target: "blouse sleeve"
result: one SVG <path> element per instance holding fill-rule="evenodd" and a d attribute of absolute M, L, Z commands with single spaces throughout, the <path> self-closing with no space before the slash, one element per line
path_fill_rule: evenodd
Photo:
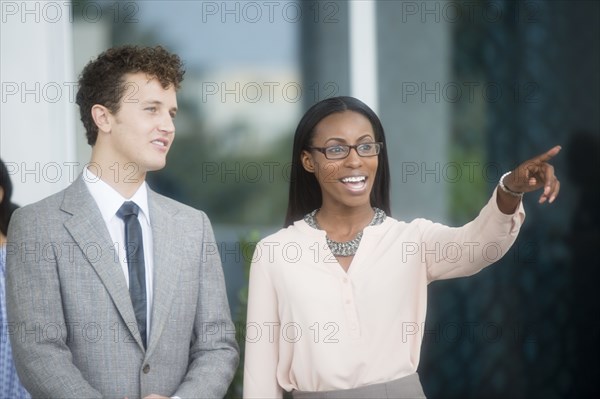
<path fill-rule="evenodd" d="M 267 269 L 269 259 L 255 259 L 251 265 L 249 281 L 249 291 L 247 315 L 245 352 L 243 394 L 243 398 L 282 398 L 283 392 L 277 380 L 277 370 L 279 354 L 279 335 L 280 328 L 278 312 L 278 302 L 276 292 Z"/>
<path fill-rule="evenodd" d="M 496 202 L 497 190 L 495 189 L 490 199 L 474 220 L 461 227 L 454 228 L 426 221 L 421 225 L 422 239 L 420 251 L 422 258 L 426 264 L 427 270 L 428 282 L 441 279 L 446 279 L 467 276 L 474 274 L 498 260 L 505 255 L 515 241 L 525 217 L 522 201 L 515 212 L 510 215 L 505 214 L 500 211 Z"/>

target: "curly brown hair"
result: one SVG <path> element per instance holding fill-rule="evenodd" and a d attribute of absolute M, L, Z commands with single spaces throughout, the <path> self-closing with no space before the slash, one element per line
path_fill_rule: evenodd
<path fill-rule="evenodd" d="M 79 87 L 76 98 L 76 102 L 80 109 L 81 120 L 86 130 L 86 135 L 88 142 L 91 146 L 95 145 L 98 134 L 98 128 L 91 115 L 91 110 L 94 105 L 99 104 L 108 108 L 112 114 L 119 112 L 120 102 L 124 93 L 124 75 L 131 73 L 143 72 L 152 77 L 157 79 L 165 90 L 172 86 L 178 91 L 185 72 L 181 59 L 161 46 L 149 47 L 142 47 L 127 45 L 108 49 L 86 65 L 79 78 Z"/>

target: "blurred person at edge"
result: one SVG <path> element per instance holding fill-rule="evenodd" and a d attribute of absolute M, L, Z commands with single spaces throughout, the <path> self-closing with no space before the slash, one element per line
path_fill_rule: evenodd
<path fill-rule="evenodd" d="M 88 142 L 92 147 L 91 161 L 76 180 L 63 191 L 15 211 L 9 227 L 7 259 L 7 298 L 9 322 L 21 328 L 10 336 L 15 364 L 22 382 L 33 397 L 70 398 L 135 398 L 144 397 L 217 398 L 225 395 L 239 362 L 239 353 L 227 298 L 220 256 L 208 250 L 216 245 L 210 221 L 204 213 L 155 193 L 145 182 L 147 172 L 162 169 L 175 135 L 176 97 L 184 72 L 180 58 L 161 47 L 122 46 L 108 49 L 86 65 L 80 77 L 77 99 Z"/>
<path fill-rule="evenodd" d="M 11 202 L 12 190 L 12 183 L 6 166 L 0 158 L 0 398 L 22 399 L 31 398 L 20 382 L 14 365 L 10 343 L 8 335 L 9 327 L 7 322 L 5 294 L 5 272 L 6 250 L 6 242 L 8 226 L 11 216 L 17 206 Z"/>
<path fill-rule="evenodd" d="M 383 127 L 377 115 L 364 103 L 350 96 L 325 99 L 311 107 L 299 122 L 294 139 L 288 209 L 284 228 L 258 243 L 250 274 L 244 374 L 244 398 L 281 398 L 285 389 L 295 398 L 425 398 L 417 371 L 426 314 L 427 285 L 432 281 L 472 275 L 495 261 L 484 253 L 481 248 L 492 245 L 500 251 L 498 258 L 511 247 L 525 218 L 521 199 L 524 193 L 541 189 L 540 203 L 552 203 L 558 194 L 560 185 L 548 161 L 560 151 L 559 145 L 521 164 L 510 173 L 504 174 L 488 202 L 473 221 L 455 229 L 421 218 L 408 223 L 391 218 L 389 194 L 390 175 Z"/>

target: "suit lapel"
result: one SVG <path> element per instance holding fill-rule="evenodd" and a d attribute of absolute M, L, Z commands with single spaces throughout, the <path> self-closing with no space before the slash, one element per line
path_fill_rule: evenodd
<path fill-rule="evenodd" d="M 149 208 L 153 239 L 154 267 L 154 279 L 152 313 L 152 318 L 148 348 L 148 355 L 150 355 L 168 321 L 172 300 L 177 293 L 180 269 L 183 252 L 184 238 L 181 230 L 174 221 L 176 211 L 163 202 L 161 196 L 148 189 Z"/>
<path fill-rule="evenodd" d="M 110 235 L 99 210 L 93 198 L 89 192 L 81 175 L 66 191 L 61 209 L 73 216 L 64 223 L 65 227 L 84 254 L 89 263 L 94 269 L 108 292 L 127 327 L 135 338 L 142 349 L 143 349 L 129 292 L 121 266 L 118 259 L 119 253 L 113 245 L 111 241 Z"/>

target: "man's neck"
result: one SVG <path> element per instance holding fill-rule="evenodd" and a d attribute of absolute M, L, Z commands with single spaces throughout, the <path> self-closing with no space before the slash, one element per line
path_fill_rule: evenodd
<path fill-rule="evenodd" d="M 88 166 L 88 170 L 95 175 L 125 198 L 131 198 L 137 191 L 145 181 L 146 173 L 140 172 L 134 163 L 103 160 L 101 157 L 93 156 Z"/>

